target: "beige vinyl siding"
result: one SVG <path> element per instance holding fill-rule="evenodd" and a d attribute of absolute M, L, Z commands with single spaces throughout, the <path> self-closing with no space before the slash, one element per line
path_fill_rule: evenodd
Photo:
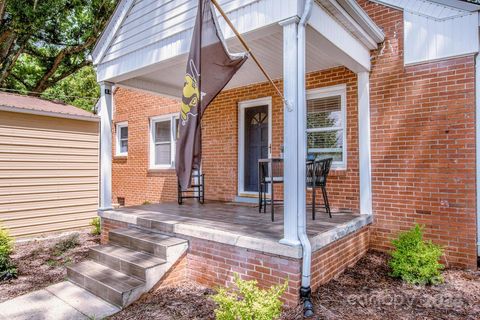
<path fill-rule="evenodd" d="M 98 206 L 98 122 L 67 119 L 0 111 L 0 224 L 7 228 L 13 236 L 20 237 L 87 226 L 96 213 Z"/>

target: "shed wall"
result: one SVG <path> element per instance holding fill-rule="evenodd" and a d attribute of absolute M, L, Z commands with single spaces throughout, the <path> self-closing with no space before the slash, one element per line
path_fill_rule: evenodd
<path fill-rule="evenodd" d="M 98 205 L 98 123 L 2 111 L 0 115 L 0 223 L 9 230 L 13 236 L 23 236 L 73 228 L 87 226 L 96 213 Z"/>

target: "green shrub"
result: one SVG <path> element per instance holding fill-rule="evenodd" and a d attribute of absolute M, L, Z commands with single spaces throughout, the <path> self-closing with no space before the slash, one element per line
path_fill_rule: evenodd
<path fill-rule="evenodd" d="M 217 303 L 217 307 L 215 313 L 217 320 L 270 320 L 278 318 L 280 316 L 283 303 L 281 302 L 280 298 L 286 290 L 288 284 L 288 280 L 282 285 L 274 286 L 267 290 L 259 289 L 255 280 L 245 281 L 235 274 L 234 277 L 234 282 L 237 288 L 233 290 L 232 289 L 220 288 L 217 295 L 213 296 L 213 300 Z"/>
<path fill-rule="evenodd" d="M 80 245 L 79 234 L 77 233 L 72 233 L 66 237 L 61 239 L 54 245 L 54 249 L 55 255 L 59 256 L 61 255 L 70 249 L 71 249 Z"/>
<path fill-rule="evenodd" d="M 9 235 L 8 231 L 0 227 L 0 281 L 6 280 L 17 277 L 17 270 L 11 259 L 10 255 L 13 253 L 13 238 Z"/>
<path fill-rule="evenodd" d="M 414 228 L 406 232 L 400 233 L 398 238 L 392 241 L 395 250 L 391 252 L 391 259 L 388 263 L 392 270 L 391 276 L 400 278 L 406 282 L 412 284 L 418 284 L 422 285 L 429 284 L 437 284 L 444 281 L 440 271 L 445 267 L 438 262 L 443 253 L 443 249 L 438 245 L 434 244 L 430 241 L 423 240 L 423 226 L 416 225 Z"/>
<path fill-rule="evenodd" d="M 94 217 L 90 223 L 91 227 L 92 225 L 91 234 L 96 236 L 101 234 L 101 222 L 100 217 Z"/>

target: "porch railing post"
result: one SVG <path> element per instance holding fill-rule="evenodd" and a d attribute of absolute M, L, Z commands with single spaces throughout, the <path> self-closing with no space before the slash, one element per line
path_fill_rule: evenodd
<path fill-rule="evenodd" d="M 370 100 L 369 96 L 370 92 L 369 87 L 369 72 L 361 72 L 357 74 L 358 80 L 358 110 L 359 132 L 359 168 L 360 190 L 360 214 L 373 214 L 372 195 L 371 168 L 370 123 Z"/>
<path fill-rule="evenodd" d="M 297 37 L 298 17 L 293 17 L 283 21 L 279 24 L 283 27 L 283 83 L 284 97 L 291 107 L 284 106 L 284 191 L 284 237 L 279 242 L 291 245 L 299 245 L 298 232 L 297 228 L 298 224 L 297 211 L 298 204 L 297 191 L 297 129 L 298 109 L 296 108 L 297 100 Z"/>
<path fill-rule="evenodd" d="M 107 210 L 112 209 L 112 110 L 113 106 L 112 91 L 112 84 L 107 82 L 103 82 L 99 84 L 101 89 L 99 116 L 100 114 L 100 201 L 99 210 Z"/>

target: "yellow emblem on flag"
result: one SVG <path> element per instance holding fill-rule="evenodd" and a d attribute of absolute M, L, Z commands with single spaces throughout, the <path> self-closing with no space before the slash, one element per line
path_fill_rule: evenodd
<path fill-rule="evenodd" d="M 200 91 L 198 85 L 197 78 L 191 74 L 187 73 L 185 76 L 185 80 L 183 90 L 181 112 L 181 117 L 184 123 L 186 122 L 189 114 L 193 116 L 198 115 L 191 112 L 192 109 L 197 107 L 200 99 Z M 195 66 L 191 64 L 191 73 L 193 74 L 195 70 Z M 190 63 L 193 64 L 193 62 Z M 198 112 L 198 110 L 195 111 Z"/>

